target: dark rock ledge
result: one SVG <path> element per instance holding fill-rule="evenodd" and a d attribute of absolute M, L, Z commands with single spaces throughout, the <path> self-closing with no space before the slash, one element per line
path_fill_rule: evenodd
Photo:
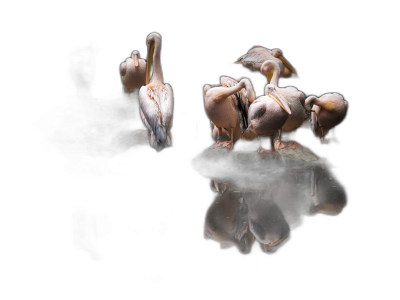
<path fill-rule="evenodd" d="M 275 158 L 271 155 L 266 159 L 258 159 L 257 152 L 259 145 L 258 141 L 253 141 L 249 142 L 241 140 L 236 145 L 232 151 L 226 148 L 207 148 L 192 160 L 192 164 L 194 168 L 202 173 L 215 173 L 219 168 L 219 172 L 223 172 L 229 169 L 233 169 L 240 172 L 275 171 L 281 171 L 290 166 L 296 167 L 318 165 L 327 161 L 323 158 L 318 156 L 308 148 L 303 146 L 303 148 L 297 149 L 286 148 L 277 150 L 281 156 L 281 160 Z M 265 141 L 261 141 L 264 149 L 269 149 L 269 145 L 265 145 Z"/>

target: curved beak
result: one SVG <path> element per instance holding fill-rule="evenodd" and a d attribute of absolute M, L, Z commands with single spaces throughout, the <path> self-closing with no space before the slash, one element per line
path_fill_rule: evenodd
<path fill-rule="evenodd" d="M 276 90 L 275 90 L 270 93 L 268 93 L 268 96 L 272 97 L 282 108 L 283 109 L 291 116 L 292 115 L 291 110 L 286 100 L 277 93 Z"/>
<path fill-rule="evenodd" d="M 146 66 L 146 71 L 145 84 L 146 86 L 149 82 L 150 78 L 150 74 L 153 57 L 155 47 L 155 43 L 153 41 L 148 47 L 147 59 Z"/>
<path fill-rule="evenodd" d="M 296 71 L 292 65 L 290 64 L 288 60 L 287 60 L 282 56 L 279 57 L 279 58 L 288 69 L 293 73 L 297 75 Z"/>

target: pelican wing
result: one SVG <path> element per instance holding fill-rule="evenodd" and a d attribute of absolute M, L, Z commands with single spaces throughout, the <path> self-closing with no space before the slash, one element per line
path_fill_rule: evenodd
<path fill-rule="evenodd" d="M 165 97 L 163 97 L 163 102 L 160 103 L 163 116 L 163 117 L 167 131 L 169 131 L 172 126 L 173 120 L 173 114 L 174 102 L 173 91 L 171 85 L 165 83 L 166 91 Z"/>
<path fill-rule="evenodd" d="M 235 106 L 240 122 L 242 130 L 243 133 L 248 126 L 248 114 L 249 102 L 246 96 L 247 90 L 244 88 L 237 92 L 234 96 Z M 220 81 L 221 85 L 224 87 L 232 87 L 237 86 L 238 82 L 231 78 L 226 76 L 221 76 Z"/>
<path fill-rule="evenodd" d="M 166 126 L 161 109 L 160 104 L 167 95 L 167 90 L 163 84 L 161 88 L 157 85 L 151 85 L 142 86 L 139 92 L 139 105 L 144 117 L 155 136 L 158 143 L 163 143 L 167 137 L 166 132 Z"/>
<path fill-rule="evenodd" d="M 241 56 L 236 62 L 237 63 L 241 63 L 253 70 L 258 70 L 260 66 L 258 68 L 257 66 L 265 61 L 269 59 L 271 59 L 272 55 L 270 50 L 266 48 L 259 46 L 254 46 L 254 47 L 250 49 L 247 53 Z"/>
<path fill-rule="evenodd" d="M 257 119 L 261 117 L 266 113 L 267 109 L 267 105 L 265 101 L 259 100 L 255 100 L 250 107 L 249 112 L 249 119 L 251 123 L 251 120 Z"/>

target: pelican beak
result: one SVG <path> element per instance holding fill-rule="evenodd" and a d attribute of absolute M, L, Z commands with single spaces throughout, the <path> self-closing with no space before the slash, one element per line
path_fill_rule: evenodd
<path fill-rule="evenodd" d="M 150 74 L 153 57 L 155 47 L 155 43 L 153 42 L 148 46 L 148 50 L 146 66 L 146 71 L 145 84 L 146 86 L 149 82 L 150 78 Z"/>
<path fill-rule="evenodd" d="M 134 54 L 132 58 L 132 59 L 136 68 L 137 67 L 139 66 L 139 58 L 137 54 Z"/>
<path fill-rule="evenodd" d="M 297 75 L 296 71 L 292 65 L 282 56 L 279 57 L 279 58 L 288 69 L 293 73 Z"/>
<path fill-rule="evenodd" d="M 283 109 L 291 116 L 292 115 L 291 110 L 286 100 L 283 98 L 282 98 L 275 90 L 270 93 L 268 93 L 268 97 L 269 96 L 275 100 L 282 108 Z"/>

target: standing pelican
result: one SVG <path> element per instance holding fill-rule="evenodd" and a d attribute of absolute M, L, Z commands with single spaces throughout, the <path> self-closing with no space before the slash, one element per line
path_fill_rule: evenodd
<path fill-rule="evenodd" d="M 284 148 L 288 146 L 292 148 L 302 148 L 301 145 L 293 141 L 289 142 L 288 144 L 281 141 L 281 131 L 287 132 L 295 130 L 300 127 L 303 123 L 306 116 L 304 106 L 304 102 L 306 97 L 304 93 L 298 90 L 296 87 L 290 86 L 282 88 L 278 87 L 278 81 L 280 74 L 280 69 L 278 64 L 271 60 L 267 60 L 269 61 L 264 62 L 259 71 L 268 78 L 268 74 L 273 74 L 269 81 L 270 84 L 275 86 L 276 92 L 286 99 L 289 104 L 292 114 L 288 118 L 282 127 L 279 131 L 278 141 L 275 145 L 275 148 L 278 149 Z"/>
<path fill-rule="evenodd" d="M 172 126 L 173 108 L 174 103 L 172 87 L 168 84 L 164 84 L 160 59 L 161 45 L 161 35 L 154 32 L 148 35 L 147 40 L 148 51 L 145 82 L 146 85 L 140 88 L 139 95 L 140 114 L 143 122 L 150 134 L 150 145 L 155 149 L 159 151 L 165 147 L 171 145 L 171 141 L 170 130 Z M 152 62 L 153 62 L 153 71 L 151 80 L 149 80 Z"/>
<path fill-rule="evenodd" d="M 269 154 L 273 154 L 275 158 L 279 158 L 279 155 L 274 147 L 274 134 L 281 128 L 292 113 L 288 103 L 285 98 L 280 95 L 276 90 L 276 86 L 272 84 L 267 84 L 265 90 L 265 95 L 258 98 L 250 105 L 249 112 L 249 126 L 243 135 L 244 138 L 250 140 L 255 138 L 255 136 L 262 136 L 260 135 L 270 136 L 271 146 L 271 151 L 263 150 L 260 146 L 259 154 L 263 156 L 269 156 Z"/>
<path fill-rule="evenodd" d="M 131 57 L 128 57 L 125 61 L 120 64 L 120 72 L 121 80 L 123 87 L 125 93 L 132 93 L 136 89 L 138 89 L 145 84 L 146 61 L 140 58 L 140 54 L 138 50 L 134 50 L 131 55 Z"/>
<path fill-rule="evenodd" d="M 218 147 L 220 146 L 232 149 L 234 140 L 241 138 L 243 130 L 247 128 L 247 112 L 248 102 L 254 100 L 254 93 L 250 79 L 244 78 L 235 85 L 235 81 L 228 77 L 221 77 L 221 83 L 226 86 L 211 88 L 210 84 L 204 86 L 204 97 L 206 114 L 217 129 L 218 130 L 217 143 L 212 147 Z M 224 132 L 226 130 L 231 140 L 227 142 L 221 142 L 221 137 Z M 242 91 L 245 87 L 246 91 Z"/>
<path fill-rule="evenodd" d="M 248 52 L 240 57 L 235 63 L 243 64 L 243 66 L 253 71 L 259 71 L 262 65 L 265 61 L 270 60 L 274 61 L 279 64 L 280 74 L 283 77 L 289 77 L 293 74 L 296 74 L 296 70 L 294 68 L 289 62 L 283 55 L 282 51 L 279 49 L 274 49 L 270 50 L 264 47 L 260 46 L 253 46 Z"/>
<path fill-rule="evenodd" d="M 347 113 L 348 103 L 341 94 L 337 93 L 327 93 L 318 97 L 314 96 L 310 96 L 306 99 L 305 104 L 305 108 L 309 111 L 311 111 L 311 125 L 315 135 L 320 137 L 323 144 L 325 141 L 324 137 L 330 129 L 336 126 L 341 123 L 344 119 Z"/>

